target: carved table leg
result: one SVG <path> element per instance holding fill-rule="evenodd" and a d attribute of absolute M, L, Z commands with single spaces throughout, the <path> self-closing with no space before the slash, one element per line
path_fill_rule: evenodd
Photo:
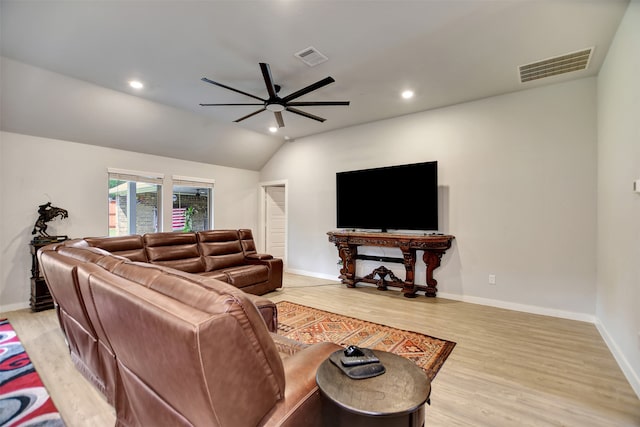
<path fill-rule="evenodd" d="M 337 242 L 336 246 L 338 247 L 339 255 L 342 261 L 342 266 L 339 277 L 344 285 L 351 288 L 355 288 L 355 258 L 357 254 L 357 246 L 348 244 L 345 242 Z"/>
<path fill-rule="evenodd" d="M 408 245 L 401 245 L 400 248 L 403 255 L 406 274 L 403 288 L 402 290 L 404 297 L 411 298 L 416 298 L 416 289 L 414 285 L 414 277 L 416 257 L 416 249 L 410 249 Z"/>
<path fill-rule="evenodd" d="M 440 266 L 442 255 L 443 257 L 443 252 L 437 251 L 433 251 L 425 250 L 423 256 L 423 260 L 426 265 L 426 276 L 427 288 L 424 294 L 428 297 L 435 297 L 437 290 L 437 281 L 433 277 L 433 272 L 436 268 Z"/>

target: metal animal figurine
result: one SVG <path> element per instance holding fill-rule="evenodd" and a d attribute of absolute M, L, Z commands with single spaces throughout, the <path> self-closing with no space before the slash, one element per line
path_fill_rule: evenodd
<path fill-rule="evenodd" d="M 59 217 L 63 219 L 68 217 L 68 211 L 64 209 L 53 206 L 51 206 L 51 202 L 47 202 L 46 204 L 40 205 L 38 210 L 39 216 L 35 224 L 33 229 L 32 234 L 36 234 L 37 231 L 42 237 L 51 237 L 46 231 L 47 227 L 46 223 L 52 221 L 55 217 Z"/>

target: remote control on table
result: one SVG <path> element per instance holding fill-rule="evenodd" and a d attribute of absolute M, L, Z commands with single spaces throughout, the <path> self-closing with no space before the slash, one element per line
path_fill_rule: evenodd
<path fill-rule="evenodd" d="M 347 347 L 344 351 L 344 355 L 341 356 L 340 361 L 344 367 L 349 367 L 368 364 L 374 363 L 378 363 L 379 359 L 375 355 L 370 349 L 362 349 L 356 346 L 351 345 Z"/>

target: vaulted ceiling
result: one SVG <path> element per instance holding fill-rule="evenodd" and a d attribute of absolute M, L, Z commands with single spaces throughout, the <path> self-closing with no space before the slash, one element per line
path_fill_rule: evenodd
<path fill-rule="evenodd" d="M 629 0 L 435 0 L 413 1 L 283 0 L 257 1 L 64 1 L 2 0 L 0 38 L 2 58 L 2 130 L 12 131 L 257 170 L 271 157 L 281 144 L 313 134 L 597 74 Z M 272 135 L 267 128 L 276 124 L 273 113 L 266 111 L 234 124 L 237 119 L 261 108 L 256 106 L 202 107 L 199 103 L 248 103 L 256 99 L 201 81 L 202 76 L 262 98 L 269 98 L 258 63 L 269 62 L 274 82 L 282 87 L 282 97 L 331 75 L 336 81 L 301 97 L 297 101 L 350 100 L 350 106 L 318 106 L 298 108 L 327 120 L 322 123 L 284 110 L 285 126 Z M 518 70 L 521 65 L 585 49 L 594 48 L 587 69 L 521 84 Z M 311 68 L 293 54 L 312 46 L 329 59 Z M 144 83 L 144 89 L 134 90 L 127 83 L 135 79 Z M 407 88 L 415 92 L 413 98 L 405 100 L 399 94 Z"/>

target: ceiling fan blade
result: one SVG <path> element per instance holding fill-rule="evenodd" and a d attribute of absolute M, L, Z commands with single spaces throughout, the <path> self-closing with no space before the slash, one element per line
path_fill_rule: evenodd
<path fill-rule="evenodd" d="M 339 106 L 343 105 L 346 106 L 350 105 L 350 101 L 310 101 L 306 102 L 291 102 L 287 103 L 287 105 L 294 106 Z"/>
<path fill-rule="evenodd" d="M 262 103 L 229 103 L 215 104 L 201 103 L 198 105 L 203 106 L 252 106 L 265 105 Z"/>
<path fill-rule="evenodd" d="M 274 114 L 279 128 L 285 127 L 282 115 L 282 113 L 278 111 L 277 110 Z"/>
<path fill-rule="evenodd" d="M 332 77 L 328 77 L 308 86 L 289 95 L 281 99 L 285 102 L 285 103 L 289 101 L 304 95 L 308 93 L 318 89 L 336 81 Z"/>
<path fill-rule="evenodd" d="M 265 83 L 268 93 L 270 98 L 276 98 L 277 94 L 271 73 L 269 64 L 265 63 L 259 63 Z"/>
<path fill-rule="evenodd" d="M 253 116 L 266 110 L 266 108 L 263 108 L 256 111 L 238 119 L 233 122 L 235 122 L 237 123 Z"/>
<path fill-rule="evenodd" d="M 209 79 L 205 77 L 204 76 L 201 80 L 208 83 L 227 89 L 253 98 L 261 101 L 266 102 L 266 100 L 251 94 L 242 91 L 228 86 L 214 81 Z"/>
<path fill-rule="evenodd" d="M 312 119 L 320 122 L 324 122 L 326 119 L 314 115 L 294 108 L 288 107 L 286 107 L 286 110 L 293 113 Z"/>

